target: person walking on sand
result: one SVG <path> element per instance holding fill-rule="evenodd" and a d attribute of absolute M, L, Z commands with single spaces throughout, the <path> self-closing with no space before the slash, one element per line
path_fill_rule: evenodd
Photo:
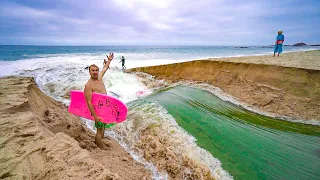
<path fill-rule="evenodd" d="M 92 93 L 94 92 L 98 93 L 107 94 L 107 91 L 102 78 L 107 70 L 109 69 L 109 66 L 114 57 L 113 53 L 110 53 L 108 57 L 108 54 L 107 57 L 108 61 L 107 62 L 105 58 L 103 64 L 104 65 L 102 70 L 99 74 L 99 68 L 97 65 L 93 64 L 89 66 L 89 72 L 91 77 L 85 85 L 84 92 L 85 97 L 88 108 L 90 110 L 91 114 L 94 118 L 95 122 L 95 126 L 97 130 L 95 137 L 95 142 L 97 146 L 101 149 L 107 149 L 107 147 L 102 141 L 103 137 L 104 139 L 104 134 L 105 128 L 109 128 L 114 125 L 115 125 L 115 123 L 111 124 L 106 124 L 100 121 L 103 120 L 96 114 L 93 106 L 91 101 L 92 99 Z"/>
<path fill-rule="evenodd" d="M 125 60 L 124 56 L 122 56 L 120 62 L 118 63 L 122 62 L 122 67 L 124 71 L 126 68 L 125 64 Z"/>
<path fill-rule="evenodd" d="M 278 57 L 281 52 L 282 54 L 282 45 L 284 41 L 284 35 L 282 34 L 283 32 L 284 31 L 280 30 L 278 32 L 278 36 L 277 34 L 276 39 L 274 51 L 274 56 L 275 58 L 275 54 L 278 53 Z"/>

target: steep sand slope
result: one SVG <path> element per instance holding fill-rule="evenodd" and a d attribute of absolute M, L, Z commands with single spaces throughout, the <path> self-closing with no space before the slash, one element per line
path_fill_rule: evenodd
<path fill-rule="evenodd" d="M 120 145 L 115 141 L 109 138 L 104 142 L 110 145 L 110 150 L 102 151 L 93 143 L 94 135 L 81 122 L 77 117 L 70 115 L 67 111 L 67 107 L 45 95 L 38 89 L 32 78 L 14 77 L 0 78 L 0 179 L 106 179 L 151 179 L 151 173 L 144 168 L 143 165 L 136 163 L 128 153 L 124 151 Z"/>
<path fill-rule="evenodd" d="M 219 59 L 219 61 L 205 60 L 201 60 L 165 65 L 146 67 L 136 68 L 128 70 L 127 72 L 144 72 L 153 75 L 158 79 L 165 79 L 170 82 L 185 81 L 204 82 L 220 88 L 227 93 L 233 96 L 239 100 L 267 112 L 272 113 L 277 116 L 287 116 L 292 118 L 309 120 L 313 119 L 320 120 L 320 70 L 316 70 L 291 67 L 285 67 L 273 65 L 242 63 L 241 60 L 246 62 L 245 58 L 236 58 L 231 62 L 224 62 L 224 58 Z M 269 56 L 269 59 L 274 58 Z M 320 57 L 317 57 L 320 62 Z"/>

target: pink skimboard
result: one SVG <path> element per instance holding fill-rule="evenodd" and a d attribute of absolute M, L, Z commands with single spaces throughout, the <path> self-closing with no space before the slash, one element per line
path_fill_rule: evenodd
<path fill-rule="evenodd" d="M 92 93 L 92 103 L 95 111 L 98 116 L 101 117 L 103 123 L 118 123 L 122 122 L 126 120 L 127 112 L 128 110 L 125 104 L 116 98 L 106 95 L 98 93 Z M 83 91 L 77 90 L 72 90 L 70 93 L 71 98 L 71 102 L 68 109 L 69 112 L 75 115 L 86 118 L 92 120 L 94 120 L 94 118 L 91 114 L 87 106 Z"/>

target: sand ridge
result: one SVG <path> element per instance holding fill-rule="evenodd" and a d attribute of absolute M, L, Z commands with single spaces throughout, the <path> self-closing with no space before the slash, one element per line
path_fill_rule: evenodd
<path fill-rule="evenodd" d="M 286 52 L 282 54 L 278 57 L 274 57 L 271 55 L 249 56 L 238 57 L 222 58 L 209 58 L 208 60 L 216 61 L 231 62 L 235 62 L 259 64 L 271 65 L 287 67 L 294 67 L 299 68 L 316 70 L 320 70 L 320 60 L 319 62 L 320 54 L 320 50 L 310 50 L 312 51 L 291 52 Z"/>
<path fill-rule="evenodd" d="M 98 148 L 94 143 L 94 134 L 76 117 L 67 112 L 67 108 L 62 104 L 43 94 L 37 87 L 33 78 L 17 77 L 0 78 L 0 115 L 1 119 L 0 124 L 0 179 L 9 179 L 151 179 L 151 172 L 146 169 L 143 165 L 138 163 L 113 139 L 106 139 L 105 143 L 110 145 L 110 149 L 105 151 Z"/>
<path fill-rule="evenodd" d="M 320 67 L 320 51 L 316 51 L 298 52 L 283 54 L 279 57 L 266 56 L 223 58 L 200 60 L 164 65 L 135 68 L 126 71 L 132 73 L 141 72 L 151 74 L 157 79 L 163 79 L 170 83 L 182 81 L 191 81 L 195 83 L 205 83 L 219 88 L 234 97 L 238 100 L 277 117 L 283 117 L 302 120 L 313 120 L 320 121 L 320 112 L 319 108 L 320 102 Z"/>

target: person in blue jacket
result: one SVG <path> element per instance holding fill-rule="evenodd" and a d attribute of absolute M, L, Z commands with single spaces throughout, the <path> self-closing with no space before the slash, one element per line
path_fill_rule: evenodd
<path fill-rule="evenodd" d="M 284 31 L 280 30 L 278 32 L 278 36 L 277 34 L 276 39 L 274 51 L 274 57 L 276 53 L 278 53 L 278 57 L 281 52 L 282 54 L 282 45 L 284 41 L 284 35 L 282 34 L 283 32 Z"/>

